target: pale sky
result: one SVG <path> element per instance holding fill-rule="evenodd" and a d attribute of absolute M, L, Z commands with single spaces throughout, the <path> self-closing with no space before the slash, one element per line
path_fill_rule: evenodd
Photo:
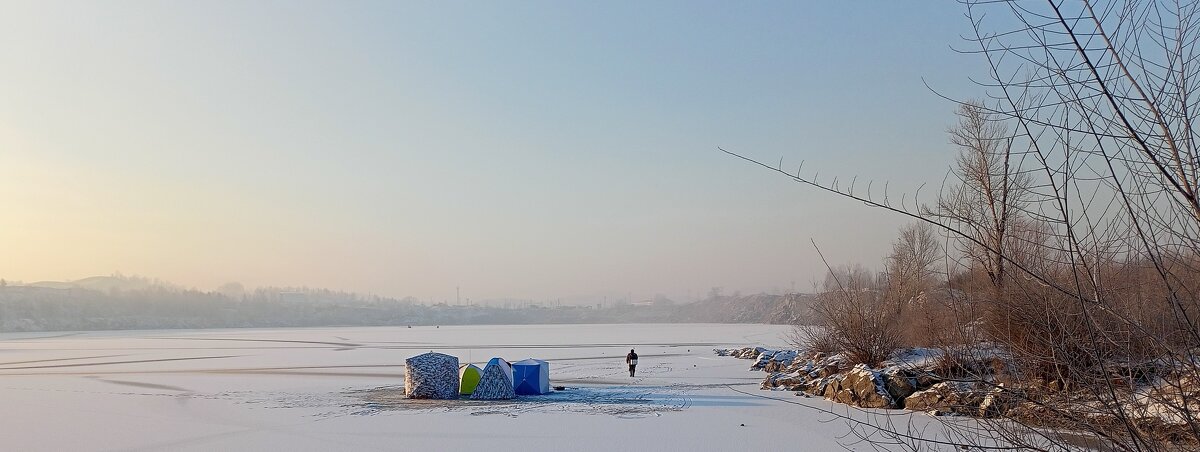
<path fill-rule="evenodd" d="M 718 152 L 717 146 L 785 165 L 807 160 L 806 172 L 891 182 L 895 194 L 940 183 L 954 156 L 945 133 L 955 107 L 928 90 L 922 81 L 959 98 L 981 94 L 967 79 L 982 70 L 981 60 L 953 52 L 968 24 L 955 2 L 330 2 L 60 2 L 0 0 L 0 278 L 25 281 L 64 280 L 123 272 L 209 290 L 223 283 L 322 287 L 391 296 L 453 301 L 457 285 L 465 297 L 585 300 L 608 297 L 697 296 L 716 286 L 748 292 L 809 288 L 825 271 L 809 240 L 815 240 L 832 263 L 878 264 L 904 219 L 804 187 Z"/>

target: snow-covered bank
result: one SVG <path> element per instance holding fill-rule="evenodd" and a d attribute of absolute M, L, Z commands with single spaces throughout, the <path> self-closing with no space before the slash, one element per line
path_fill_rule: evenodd
<path fill-rule="evenodd" d="M 1122 419 L 1096 408 L 1097 400 L 1084 389 L 1065 386 L 1057 382 L 1021 378 L 1009 363 L 1010 356 L 986 343 L 975 346 L 954 348 L 948 351 L 927 348 L 905 349 L 875 368 L 862 364 L 850 365 L 845 356 L 758 347 L 713 349 L 717 355 L 752 360 L 749 370 L 767 372 L 760 389 L 793 392 L 861 408 L 884 409 L 904 409 L 936 416 L 953 415 L 981 418 L 997 418 L 1042 430 L 1053 430 L 1063 434 L 1062 442 L 1071 444 L 1072 424 L 1062 422 L 1061 412 L 1083 413 L 1082 419 L 1091 425 L 1116 426 Z M 1122 408 L 1143 433 L 1163 438 L 1183 448 L 1195 447 L 1191 421 L 1178 414 L 1191 395 L 1200 391 L 1200 382 L 1190 364 L 1161 361 L 1121 369 L 1117 366 L 1108 366 L 1114 380 L 1112 392 L 1119 392 L 1125 401 Z M 1156 377 L 1141 382 L 1130 369 L 1153 366 L 1143 373 Z M 1188 405 L 1187 410 L 1198 411 L 1200 407 Z M 947 376 L 954 373 L 962 374 L 958 378 Z"/>
<path fill-rule="evenodd" d="M 821 399 L 758 391 L 760 377 L 746 372 L 742 361 L 712 357 L 711 349 L 750 342 L 781 348 L 787 327 L 762 325 L 582 325 L 161 331 L 0 335 L 0 420 L 5 426 L 5 448 L 11 450 L 460 450 L 499 442 L 532 450 L 620 451 L 625 450 L 835 450 L 849 428 L 827 411 L 856 416 L 870 416 Z M 567 387 L 563 392 L 499 402 L 402 400 L 404 358 L 432 350 L 457 356 L 464 362 L 480 363 L 495 355 L 514 360 L 533 356 L 550 360 L 552 384 Z M 632 347 L 641 355 L 637 378 L 629 378 L 623 358 Z M 911 419 L 936 436 L 936 420 L 922 415 Z M 869 445 L 859 444 L 850 447 L 869 451 Z"/>

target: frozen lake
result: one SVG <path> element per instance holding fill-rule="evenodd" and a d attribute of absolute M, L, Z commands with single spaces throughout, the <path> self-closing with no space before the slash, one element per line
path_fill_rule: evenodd
<path fill-rule="evenodd" d="M 5 450 L 463 450 L 469 447 L 521 443 L 524 450 L 776 450 L 787 449 L 832 450 L 850 428 L 819 409 L 847 413 L 849 409 L 822 400 L 757 390 L 764 373 L 746 371 L 750 361 L 715 356 L 711 349 L 752 345 L 785 346 L 786 325 L 629 324 L 625 325 L 556 325 L 190 330 L 2 334 L 0 340 L 0 420 L 4 426 Z M 447 353 L 478 365 L 495 355 L 513 361 L 533 357 L 550 361 L 551 384 L 568 388 L 550 395 L 496 403 L 411 401 L 402 397 L 405 358 L 428 351 Z M 897 412 L 898 421 L 936 429 L 932 417 Z M 629 378 L 623 358 L 631 347 L 640 355 L 637 378 Z"/>

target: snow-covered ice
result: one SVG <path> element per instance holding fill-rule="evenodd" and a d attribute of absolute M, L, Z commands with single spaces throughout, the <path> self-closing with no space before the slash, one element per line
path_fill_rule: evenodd
<path fill-rule="evenodd" d="M 713 356 L 713 348 L 758 345 L 783 348 L 788 327 L 763 325 L 632 324 L 628 325 L 566 325 L 186 330 L 0 334 L 0 410 L 4 450 L 93 450 L 118 451 L 188 450 L 460 450 L 488 444 L 520 442 L 524 450 L 622 451 L 627 450 L 834 450 L 850 427 L 824 410 L 860 417 L 871 414 L 819 399 L 758 390 L 762 373 L 746 371 L 744 361 Z M 566 387 L 547 395 L 497 401 L 406 399 L 403 392 L 405 358 L 431 351 L 457 356 L 461 362 L 482 365 L 495 355 L 513 361 L 531 357 L 549 361 L 551 385 Z M 891 421 L 938 431 L 937 421 L 921 414 L 901 413 L 904 419 Z M 629 378 L 623 357 L 633 347 L 640 356 L 638 378 Z M 871 449 L 867 444 L 850 445 L 852 449 Z"/>

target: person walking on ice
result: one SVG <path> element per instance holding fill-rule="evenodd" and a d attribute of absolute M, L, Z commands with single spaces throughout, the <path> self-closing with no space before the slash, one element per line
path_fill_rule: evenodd
<path fill-rule="evenodd" d="M 635 369 L 637 364 L 638 356 L 633 349 L 629 353 L 626 357 L 626 361 L 629 366 L 629 373 L 632 378 L 635 374 Z"/>

